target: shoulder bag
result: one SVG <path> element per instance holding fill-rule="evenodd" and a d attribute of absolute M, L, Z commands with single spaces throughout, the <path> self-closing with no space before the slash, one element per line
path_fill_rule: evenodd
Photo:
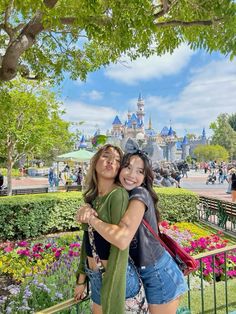
<path fill-rule="evenodd" d="M 183 247 L 178 244 L 175 240 L 168 235 L 164 233 L 160 232 L 159 225 L 158 228 L 158 234 L 155 232 L 148 222 L 144 219 L 143 218 L 142 222 L 150 232 L 161 244 L 169 253 L 173 258 L 185 276 L 189 275 L 192 272 L 196 271 L 198 268 L 198 264 L 196 260 L 185 251 Z"/>

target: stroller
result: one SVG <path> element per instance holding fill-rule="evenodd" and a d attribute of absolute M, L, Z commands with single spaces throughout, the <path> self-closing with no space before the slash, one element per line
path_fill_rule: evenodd
<path fill-rule="evenodd" d="M 214 172 L 210 174 L 209 173 L 206 183 L 208 185 L 210 183 L 214 184 L 216 180 L 216 176 Z"/>

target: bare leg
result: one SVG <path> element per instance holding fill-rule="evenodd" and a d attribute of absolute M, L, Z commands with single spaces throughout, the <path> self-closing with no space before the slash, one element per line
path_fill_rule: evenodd
<path fill-rule="evenodd" d="M 236 190 L 232 190 L 231 194 L 232 196 L 232 202 L 236 202 Z"/>
<path fill-rule="evenodd" d="M 92 313 L 95 314 L 102 314 L 102 309 L 101 305 L 99 305 L 95 303 L 93 303 L 92 306 Z"/>
<path fill-rule="evenodd" d="M 150 314 L 176 314 L 177 309 L 179 304 L 179 298 L 176 299 L 168 303 L 164 304 L 156 305 L 158 304 L 149 304 L 149 308 Z"/>

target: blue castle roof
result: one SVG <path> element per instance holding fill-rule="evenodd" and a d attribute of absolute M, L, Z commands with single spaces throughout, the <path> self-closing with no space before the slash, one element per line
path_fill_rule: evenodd
<path fill-rule="evenodd" d="M 168 131 L 168 136 L 173 136 L 174 134 L 174 132 L 171 126 L 170 127 Z"/>
<path fill-rule="evenodd" d="M 87 146 L 87 144 L 85 140 L 85 136 L 83 135 L 82 135 L 80 140 L 79 147 L 80 148 L 86 148 Z"/>
<path fill-rule="evenodd" d="M 115 125 L 121 125 L 122 124 L 118 116 L 116 114 L 116 116 L 112 124 Z"/>
<path fill-rule="evenodd" d="M 162 127 L 164 128 L 162 129 L 160 134 L 162 135 L 160 136 L 168 136 L 169 129 L 165 126 L 166 127 Z"/>
<path fill-rule="evenodd" d="M 183 145 L 187 145 L 188 143 L 188 139 L 186 135 L 185 135 L 182 142 Z"/>
<path fill-rule="evenodd" d="M 177 150 L 181 150 L 182 148 L 182 142 L 181 141 L 177 141 L 176 144 L 176 148 Z"/>

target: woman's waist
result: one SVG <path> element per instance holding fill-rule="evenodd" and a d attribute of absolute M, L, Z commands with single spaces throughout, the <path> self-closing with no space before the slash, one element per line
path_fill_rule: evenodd
<path fill-rule="evenodd" d="M 93 257 L 87 256 L 87 260 L 88 268 L 94 271 L 99 269 L 98 265 L 96 261 Z M 102 265 L 106 270 L 107 266 L 108 260 L 101 260 Z"/>

